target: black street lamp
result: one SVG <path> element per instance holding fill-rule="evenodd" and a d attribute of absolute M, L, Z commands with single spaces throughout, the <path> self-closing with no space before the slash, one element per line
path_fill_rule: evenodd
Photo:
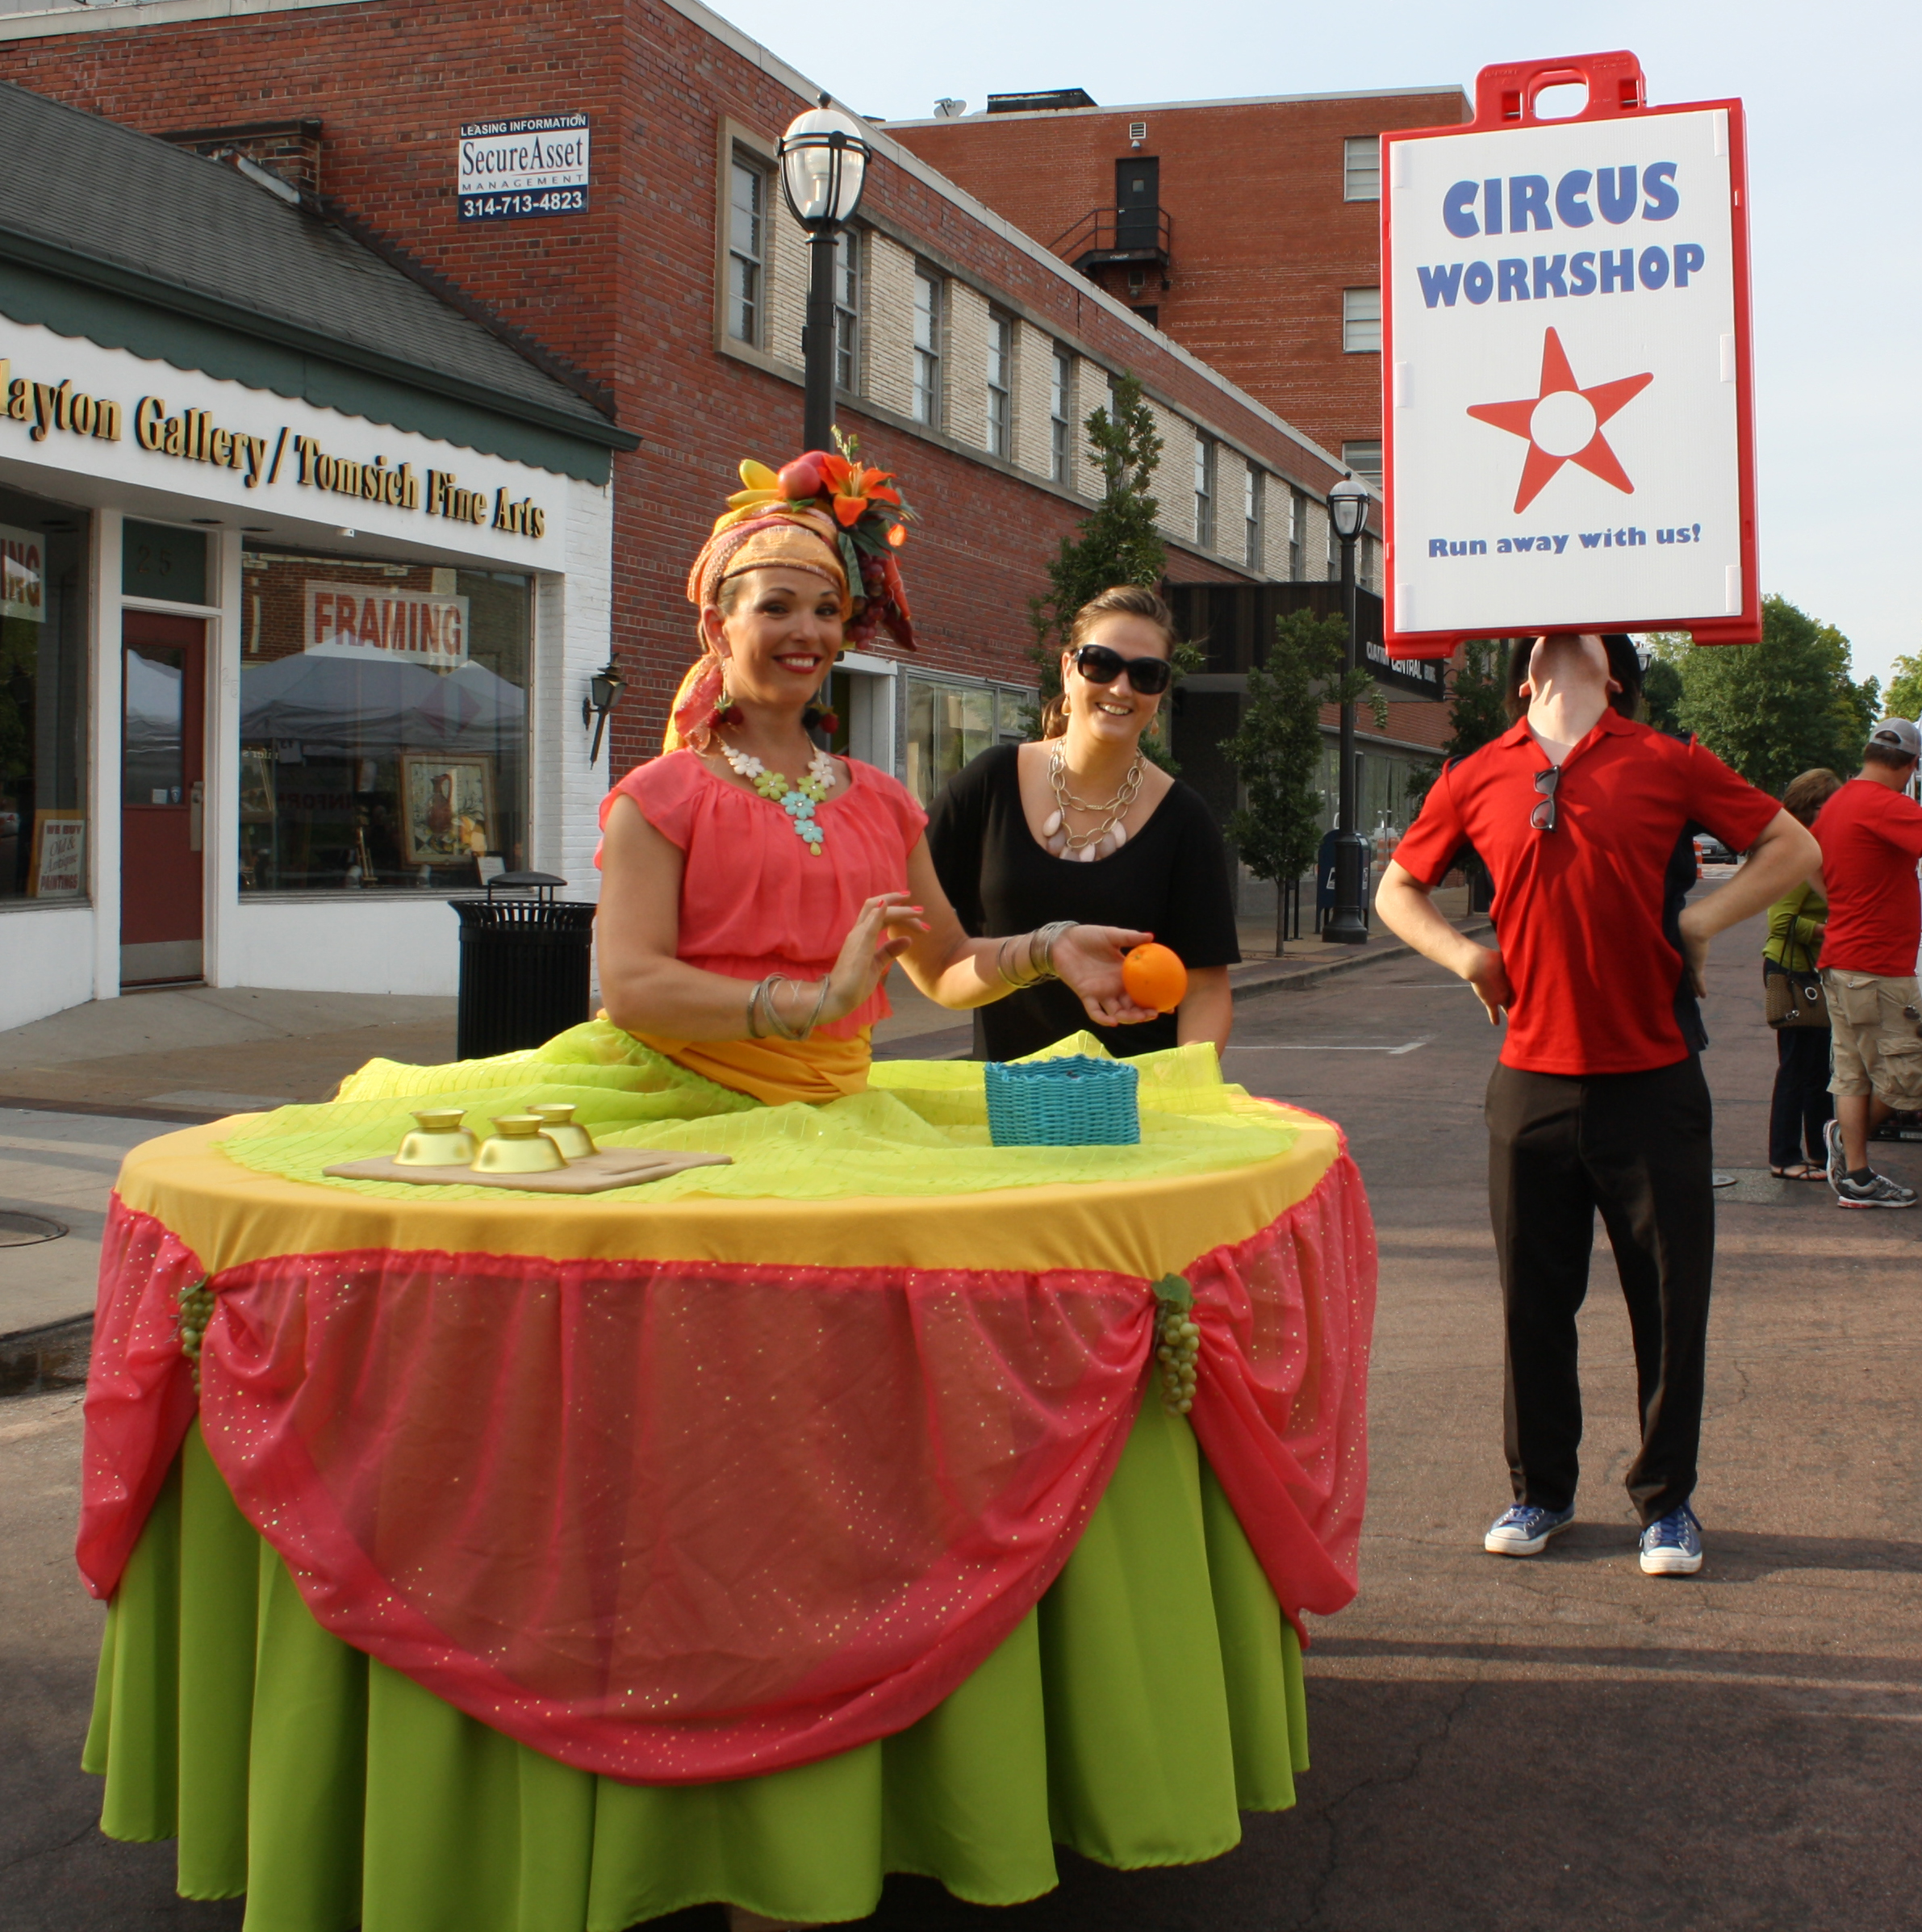
<path fill-rule="evenodd" d="M 1356 828 L 1355 709 L 1352 693 L 1345 693 L 1340 707 L 1337 834 L 1335 845 L 1335 901 L 1321 935 L 1325 943 L 1366 944 L 1369 936 L 1363 901 L 1366 843 Z M 1335 533 L 1340 543 L 1340 583 L 1346 635 L 1344 666 L 1347 683 L 1352 684 L 1358 659 L 1358 617 L 1354 563 L 1354 547 L 1365 525 L 1370 499 L 1365 487 L 1348 473 L 1331 490 L 1327 504 Z"/>
<path fill-rule="evenodd" d="M 794 217 L 808 233 L 810 271 L 804 344 L 805 371 L 804 450 L 831 449 L 835 370 L 834 279 L 841 233 L 859 207 L 871 150 L 853 119 L 830 107 L 824 94 L 817 107 L 798 116 L 784 132 L 779 147 L 783 194 Z"/>

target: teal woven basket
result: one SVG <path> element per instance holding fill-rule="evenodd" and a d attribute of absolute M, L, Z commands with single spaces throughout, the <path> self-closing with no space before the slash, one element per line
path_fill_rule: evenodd
<path fill-rule="evenodd" d="M 1134 1144 L 1140 1141 L 1137 1068 L 1126 1062 L 1075 1056 L 1026 1063 L 988 1063 L 984 1068 L 987 1104 L 992 1142 L 997 1146 Z"/>

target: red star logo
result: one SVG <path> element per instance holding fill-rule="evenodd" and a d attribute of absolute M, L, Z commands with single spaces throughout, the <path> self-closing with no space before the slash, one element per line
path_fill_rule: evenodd
<path fill-rule="evenodd" d="M 1625 493 L 1633 493 L 1633 486 L 1601 431 L 1602 426 L 1653 379 L 1652 371 L 1585 388 L 1577 385 L 1555 328 L 1545 332 L 1538 395 L 1515 401 L 1469 406 L 1467 414 L 1529 441 L 1514 510 L 1518 513 L 1525 508 L 1569 460 Z"/>

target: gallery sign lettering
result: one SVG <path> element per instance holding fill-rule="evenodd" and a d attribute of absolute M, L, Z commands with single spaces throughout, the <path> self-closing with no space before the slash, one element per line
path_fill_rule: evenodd
<path fill-rule="evenodd" d="M 77 391 L 69 380 L 55 385 L 12 376 L 10 358 L 0 358 L 0 394 L 5 396 L 5 413 L 9 419 L 29 425 L 29 439 L 40 443 L 55 429 L 108 441 L 119 441 L 122 433 L 120 404 Z"/>
<path fill-rule="evenodd" d="M 247 490 L 274 486 L 285 475 L 297 487 L 537 539 L 546 535 L 546 509 L 530 496 L 462 483 L 451 470 L 390 462 L 383 453 L 349 454 L 323 448 L 320 440 L 279 424 L 265 433 L 220 422 L 209 408 L 172 406 L 163 395 L 140 395 L 130 412 L 133 441 L 142 452 L 233 472 Z M 11 359 L 0 357 L 0 419 L 26 424 L 29 440 L 38 444 L 58 430 L 110 443 L 123 441 L 123 414 L 120 401 L 82 392 L 69 379 L 54 383 L 12 374 Z M 10 600 L 15 565 L 10 554 L 6 565 Z M 331 508 L 316 513 L 333 518 L 340 513 Z"/>
<path fill-rule="evenodd" d="M 1476 119 L 1463 127 L 1393 132 L 1383 136 L 1384 446 L 1388 537 L 1387 648 L 1398 657 L 1445 657 L 1461 638 L 1564 630 L 1690 629 L 1698 642 L 1750 642 L 1759 636 L 1760 599 L 1754 532 L 1744 127 L 1738 100 L 1649 108 L 1635 56 L 1618 52 L 1484 69 L 1477 81 Z M 1551 122 L 1534 114 L 1536 92 L 1571 80 L 1586 83 L 1589 102 L 1581 115 Z"/>
<path fill-rule="evenodd" d="M 303 649 L 310 654 L 372 660 L 404 661 L 451 671 L 468 662 L 469 599 L 462 596 L 310 581 L 305 586 L 306 617 Z"/>
<path fill-rule="evenodd" d="M 586 113 L 543 115 L 467 123 L 461 128 L 458 161 L 458 217 L 462 222 L 581 213 L 587 211 L 590 172 L 590 128 Z"/>

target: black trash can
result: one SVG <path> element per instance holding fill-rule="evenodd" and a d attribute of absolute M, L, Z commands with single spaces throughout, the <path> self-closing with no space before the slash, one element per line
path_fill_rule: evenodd
<path fill-rule="evenodd" d="M 592 931 L 596 908 L 591 904 L 555 901 L 553 893 L 568 882 L 551 874 L 503 873 L 488 883 L 485 899 L 449 901 L 461 921 L 457 1052 L 465 1060 L 534 1047 L 590 1018 Z"/>

